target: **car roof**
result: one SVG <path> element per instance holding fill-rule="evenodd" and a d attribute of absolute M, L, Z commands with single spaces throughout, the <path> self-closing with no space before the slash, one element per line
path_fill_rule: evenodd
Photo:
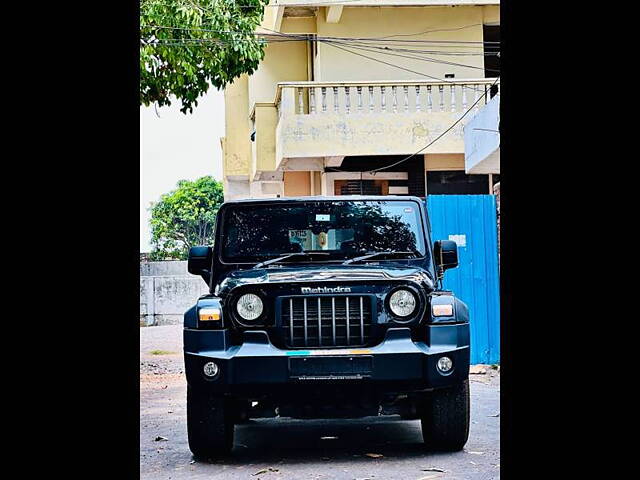
<path fill-rule="evenodd" d="M 369 195 L 344 195 L 340 196 L 305 196 L 289 197 L 267 198 L 252 198 L 231 200 L 224 202 L 224 205 L 254 203 L 271 203 L 294 202 L 323 201 L 408 201 L 423 202 L 424 200 L 416 196 L 398 195 L 381 195 L 377 196 Z"/>

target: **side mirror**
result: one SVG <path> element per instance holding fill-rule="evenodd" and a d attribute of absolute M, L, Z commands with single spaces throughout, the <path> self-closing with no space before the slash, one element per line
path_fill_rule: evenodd
<path fill-rule="evenodd" d="M 188 258 L 188 272 L 192 274 L 201 276 L 206 283 L 209 284 L 211 276 L 212 264 L 212 248 L 207 246 L 190 247 Z"/>
<path fill-rule="evenodd" d="M 448 269 L 458 267 L 458 254 L 456 242 L 448 240 L 439 240 L 434 243 L 434 259 L 441 275 Z"/>

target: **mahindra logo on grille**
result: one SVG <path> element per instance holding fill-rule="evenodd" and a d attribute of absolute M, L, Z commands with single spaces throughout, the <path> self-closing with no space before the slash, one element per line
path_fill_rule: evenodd
<path fill-rule="evenodd" d="M 351 287 L 314 287 L 316 288 L 308 287 L 301 287 L 301 292 L 304 294 L 330 293 L 351 293 Z"/>

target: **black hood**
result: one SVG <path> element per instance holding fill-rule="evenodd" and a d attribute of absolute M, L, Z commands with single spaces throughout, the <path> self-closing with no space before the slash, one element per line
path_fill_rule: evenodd
<path fill-rule="evenodd" d="M 255 269 L 237 270 L 224 277 L 214 292 L 217 296 L 224 296 L 237 287 L 253 285 L 258 286 L 276 286 L 280 284 L 297 284 L 306 283 L 331 287 L 331 281 L 344 285 L 380 283 L 412 282 L 421 286 L 428 291 L 434 290 L 434 283 L 429 272 L 420 267 L 387 263 L 383 265 L 334 265 L 295 267 L 278 267 Z"/>

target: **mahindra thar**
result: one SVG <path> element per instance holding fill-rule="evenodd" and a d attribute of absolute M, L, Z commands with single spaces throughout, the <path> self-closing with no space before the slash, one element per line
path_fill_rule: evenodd
<path fill-rule="evenodd" d="M 233 445 L 234 425 L 252 418 L 275 417 L 310 418 L 349 418 L 397 414 L 403 419 L 420 419 L 424 441 L 428 449 L 459 450 L 466 444 L 469 430 L 469 318 L 467 305 L 441 286 L 445 269 L 458 266 L 456 242 L 430 240 L 430 226 L 423 201 L 413 196 L 341 196 L 242 200 L 223 203 L 217 215 L 214 245 L 190 248 L 187 270 L 207 282 L 211 290 L 184 314 L 184 351 L 187 385 L 187 422 L 189 446 L 195 457 L 215 458 L 229 453 Z"/>

